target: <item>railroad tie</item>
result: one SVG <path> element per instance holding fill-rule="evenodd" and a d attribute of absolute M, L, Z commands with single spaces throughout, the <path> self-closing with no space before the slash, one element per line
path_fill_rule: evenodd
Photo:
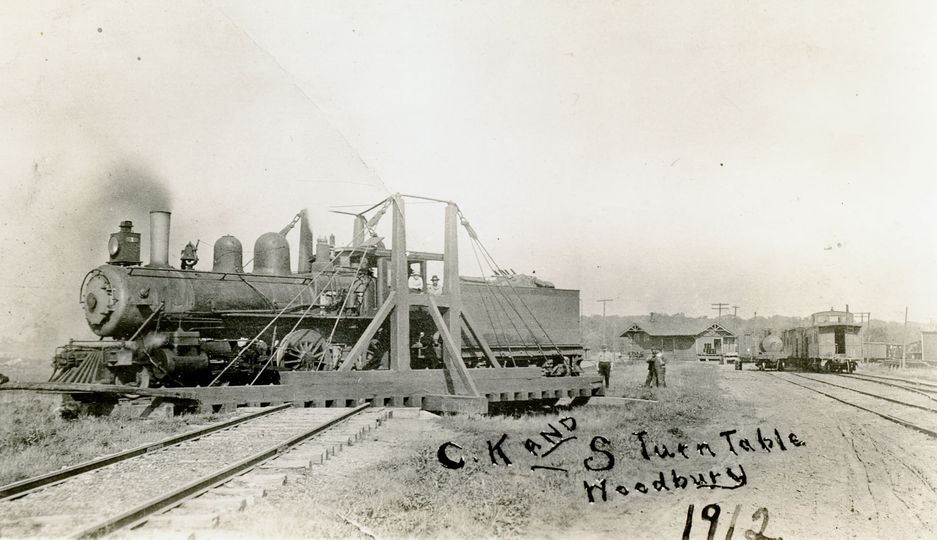
<path fill-rule="evenodd" d="M 156 516 L 150 517 L 147 521 L 147 526 L 163 530 L 184 531 L 188 532 L 194 529 L 213 529 L 218 527 L 220 523 L 220 514 L 216 512 L 200 513 L 196 514 L 182 513 L 181 514 L 174 511 Z"/>
<path fill-rule="evenodd" d="M 185 512 L 195 511 L 227 513 L 230 512 L 240 512 L 247 508 L 248 502 L 245 497 L 233 496 L 224 496 L 213 491 L 206 494 L 184 502 L 179 508 Z"/>
<path fill-rule="evenodd" d="M 259 487 L 265 489 L 274 489 L 281 486 L 286 485 L 288 478 L 286 474 L 278 473 L 266 473 L 258 470 L 254 470 L 234 479 L 222 486 L 224 488 L 254 488 Z"/>

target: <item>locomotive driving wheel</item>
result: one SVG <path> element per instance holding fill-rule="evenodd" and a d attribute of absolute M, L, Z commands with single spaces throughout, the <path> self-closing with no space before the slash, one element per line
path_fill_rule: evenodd
<path fill-rule="evenodd" d="M 326 369 L 328 365 L 328 358 L 325 341 L 318 331 L 310 329 L 292 331 L 281 342 L 277 350 L 275 359 L 277 365 L 289 370 L 313 370 Z"/>

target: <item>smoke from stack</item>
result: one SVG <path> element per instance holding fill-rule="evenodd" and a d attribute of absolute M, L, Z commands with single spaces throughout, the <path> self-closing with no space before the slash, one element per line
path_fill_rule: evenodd
<path fill-rule="evenodd" d="M 153 209 L 166 210 L 171 208 L 172 197 L 165 183 L 145 165 L 132 160 L 120 160 L 102 168 L 67 162 L 35 163 L 31 180 L 23 191 L 21 205 L 8 205 L 5 211 L 11 215 L 3 220 L 13 225 L 6 234 L 18 237 L 19 242 L 10 242 L 8 256 L 23 263 L 0 270 L 4 285 L 4 303 L 10 305 L 6 318 L 0 320 L 0 337 L 30 341 L 44 357 L 69 338 L 92 337 L 83 319 L 77 297 L 81 281 L 87 272 L 108 260 L 107 243 L 110 234 L 116 231 L 123 220 L 132 220 L 137 231 L 145 232 L 149 211 Z M 144 233 L 143 243 L 149 242 L 149 234 Z"/>

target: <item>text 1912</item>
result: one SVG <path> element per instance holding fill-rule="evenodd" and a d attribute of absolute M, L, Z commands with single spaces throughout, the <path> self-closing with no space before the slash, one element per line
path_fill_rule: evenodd
<path fill-rule="evenodd" d="M 762 507 L 756 510 L 751 517 L 756 524 L 760 521 L 760 527 L 758 531 L 747 529 L 744 534 L 746 540 L 784 540 L 780 537 L 770 537 L 765 535 L 765 531 L 768 525 L 769 515 L 767 508 Z M 700 513 L 702 519 L 709 522 L 707 540 L 714 540 L 721 511 L 720 505 L 715 503 L 704 506 Z M 682 540 L 690 540 L 690 534 L 692 529 L 695 506 L 690 504 L 687 511 L 685 526 L 683 531 Z M 725 540 L 731 540 L 733 536 L 737 519 L 740 511 L 740 505 L 736 505 L 731 520 L 729 527 L 725 535 Z"/>

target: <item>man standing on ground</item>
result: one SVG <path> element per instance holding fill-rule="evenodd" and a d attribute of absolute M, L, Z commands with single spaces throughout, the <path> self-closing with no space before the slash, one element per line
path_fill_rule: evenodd
<path fill-rule="evenodd" d="M 653 361 L 656 374 L 656 385 L 662 387 L 666 387 L 665 374 L 666 376 L 666 364 L 661 351 L 656 351 L 654 355 L 654 359 Z"/>
<path fill-rule="evenodd" d="M 602 350 L 599 354 L 598 367 L 598 373 L 603 379 L 605 388 L 608 389 L 611 369 L 611 354 L 607 349 L 607 347 L 603 345 Z"/>
<path fill-rule="evenodd" d="M 656 349 L 652 349 L 650 357 L 649 356 L 647 360 L 648 368 L 648 373 L 647 378 L 644 385 L 646 387 L 650 387 L 658 384 L 658 378 L 656 370 L 655 360 L 655 356 L 659 351 Z"/>

